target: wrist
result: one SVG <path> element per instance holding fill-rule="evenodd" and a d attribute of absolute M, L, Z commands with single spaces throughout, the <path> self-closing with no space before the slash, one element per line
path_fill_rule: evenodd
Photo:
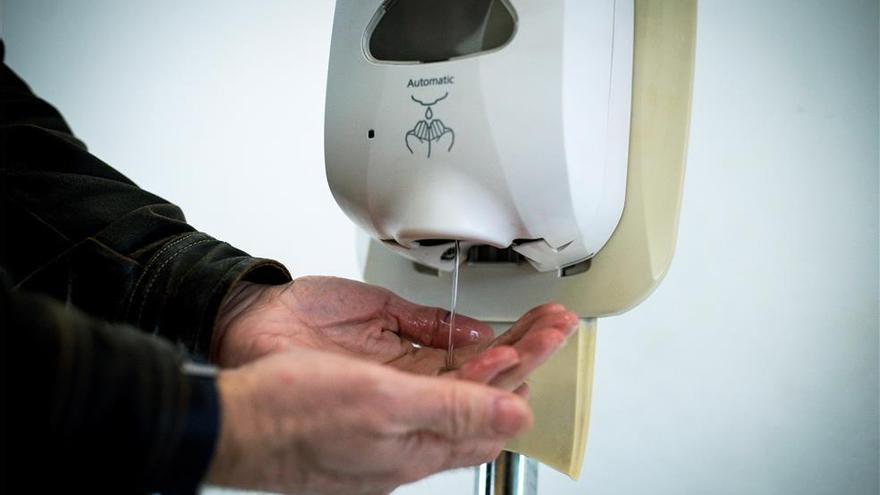
<path fill-rule="evenodd" d="M 222 365 L 223 340 L 231 324 L 248 308 L 256 301 L 265 289 L 272 286 L 244 281 L 240 281 L 231 289 L 220 305 L 215 322 L 210 354 L 211 361 Z"/>

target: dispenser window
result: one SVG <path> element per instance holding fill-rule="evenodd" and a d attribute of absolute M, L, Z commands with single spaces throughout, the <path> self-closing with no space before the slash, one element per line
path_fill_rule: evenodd
<path fill-rule="evenodd" d="M 514 35 L 516 23 L 514 13 L 506 0 L 388 0 L 380 7 L 372 24 L 373 30 L 369 34 L 368 47 L 369 53 L 375 60 L 402 63 L 424 63 L 435 62 L 492 51 L 505 45 Z"/>

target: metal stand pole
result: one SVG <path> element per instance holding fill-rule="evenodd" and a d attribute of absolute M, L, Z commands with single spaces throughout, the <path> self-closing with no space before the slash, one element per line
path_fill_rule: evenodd
<path fill-rule="evenodd" d="M 475 495 L 537 495 L 537 485 L 538 465 L 537 461 L 532 460 L 523 455 L 504 451 L 493 463 L 480 465 L 477 469 Z"/>

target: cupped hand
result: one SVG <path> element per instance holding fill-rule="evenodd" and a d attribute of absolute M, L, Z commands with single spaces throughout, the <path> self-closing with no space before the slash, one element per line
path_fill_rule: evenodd
<path fill-rule="evenodd" d="M 490 384 L 509 390 L 518 389 L 527 375 L 558 349 L 575 327 L 578 318 L 560 305 L 550 304 L 537 307 L 518 320 L 507 332 L 495 339 L 490 326 L 465 316 L 455 316 L 453 336 L 454 352 L 453 371 L 446 368 L 447 345 L 450 327 L 446 310 L 418 305 L 405 300 L 383 288 L 349 280 L 329 277 L 302 277 L 287 285 L 273 286 L 242 284 L 224 305 L 218 320 L 213 355 L 221 366 L 239 366 L 269 354 L 300 348 L 328 351 L 391 365 L 405 371 L 430 375 L 444 374 L 453 377 Z"/>
<path fill-rule="evenodd" d="M 218 382 L 223 414 L 217 448 L 208 473 L 207 483 L 230 487 L 293 493 L 353 494 L 385 494 L 402 485 L 440 471 L 483 463 L 496 457 L 506 442 L 531 426 L 532 417 L 526 401 L 510 392 L 466 381 L 420 376 L 336 353 L 294 348 L 238 368 L 221 371 Z"/>
<path fill-rule="evenodd" d="M 330 277 L 302 277 L 288 284 L 275 286 L 242 283 L 221 309 L 215 332 L 214 358 L 221 366 L 235 366 L 250 362 L 265 355 L 295 348 L 310 348 L 335 352 L 387 363 L 409 351 L 413 343 L 428 347 L 446 348 L 449 336 L 446 310 L 415 305 L 382 288 L 346 279 Z M 455 347 L 462 347 L 490 341 L 493 334 L 490 326 L 466 317 L 457 317 L 453 337 Z"/>
<path fill-rule="evenodd" d="M 446 370 L 447 349 L 426 347 L 412 348 L 406 353 L 388 363 L 403 370 L 423 374 L 435 374 L 446 371 L 452 377 L 488 384 L 507 390 L 517 390 L 531 373 L 562 347 L 576 327 L 578 317 L 559 304 L 545 304 L 530 310 L 505 332 L 493 340 L 453 349 L 453 370 Z"/>

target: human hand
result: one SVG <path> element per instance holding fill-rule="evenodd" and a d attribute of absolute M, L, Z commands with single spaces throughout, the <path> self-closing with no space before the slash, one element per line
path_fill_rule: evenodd
<path fill-rule="evenodd" d="M 307 348 L 330 351 L 392 365 L 402 370 L 431 375 L 445 372 L 449 328 L 447 311 L 413 304 L 382 288 L 349 280 L 329 277 L 303 277 L 290 284 L 275 286 L 244 284 L 227 302 L 218 320 L 214 357 L 223 366 L 237 366 L 269 354 L 296 348 Z M 495 385 L 510 390 L 518 388 L 525 377 L 561 346 L 576 324 L 578 318 L 562 306 L 550 304 L 538 307 L 523 316 L 508 332 L 493 340 L 491 327 L 472 319 L 456 315 L 453 336 L 455 362 L 450 376 Z"/>
<path fill-rule="evenodd" d="M 443 309 L 425 307 L 411 303 L 382 288 L 346 279 L 330 277 L 303 277 L 284 285 L 272 286 L 242 283 L 223 305 L 216 326 L 213 357 L 222 366 L 237 366 L 269 354 L 296 348 L 307 348 L 325 350 L 387 363 L 409 350 L 414 342 L 423 346 L 446 348 L 449 336 L 448 313 Z M 457 316 L 453 337 L 456 348 L 492 340 L 493 331 L 489 326 L 470 318 Z"/>
<path fill-rule="evenodd" d="M 410 372 L 432 375 L 444 371 L 448 371 L 447 376 L 491 385 L 506 390 L 525 392 L 524 383 L 527 377 L 565 344 L 566 339 L 576 329 L 578 317 L 560 304 L 545 304 L 528 311 L 504 333 L 492 340 L 454 349 L 452 370 L 446 370 L 447 350 L 429 347 L 413 348 L 388 364 Z"/>
<path fill-rule="evenodd" d="M 440 471 L 487 462 L 495 458 L 507 441 L 531 426 L 532 417 L 526 401 L 512 393 L 466 381 L 420 376 L 335 353 L 293 348 L 239 368 L 221 371 L 217 381 L 222 405 L 221 431 L 206 483 L 229 487 L 295 493 L 348 494 L 385 494 L 400 486 Z"/>

